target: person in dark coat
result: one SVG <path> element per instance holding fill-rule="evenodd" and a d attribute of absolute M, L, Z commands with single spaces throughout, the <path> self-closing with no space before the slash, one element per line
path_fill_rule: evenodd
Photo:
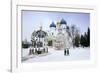
<path fill-rule="evenodd" d="M 64 55 L 66 55 L 66 49 L 64 49 Z"/>
<path fill-rule="evenodd" d="M 67 55 L 69 55 L 69 49 L 67 49 Z"/>

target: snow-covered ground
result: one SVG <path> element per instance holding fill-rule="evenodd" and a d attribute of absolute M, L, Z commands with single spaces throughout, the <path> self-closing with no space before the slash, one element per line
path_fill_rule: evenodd
<path fill-rule="evenodd" d="M 90 48 L 84 48 L 78 47 L 80 48 L 76 48 L 72 49 L 72 48 L 68 51 L 70 51 L 70 55 L 66 56 L 68 55 L 65 56 L 64 54 L 64 50 L 56 50 L 52 48 L 50 48 L 48 49 L 48 53 L 43 54 L 39 55 L 29 55 L 29 50 L 27 49 L 23 49 L 22 52 L 22 62 L 30 62 L 28 63 L 33 62 L 45 62 L 58 61 L 67 61 L 80 60 L 89 60 L 90 56 Z"/>

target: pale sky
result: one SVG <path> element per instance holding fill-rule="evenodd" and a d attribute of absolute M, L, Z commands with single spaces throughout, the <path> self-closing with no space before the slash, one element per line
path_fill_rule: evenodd
<path fill-rule="evenodd" d="M 39 29 L 40 26 L 42 26 L 44 31 L 46 31 L 50 29 L 49 27 L 52 22 L 56 22 L 55 23 L 63 18 L 67 23 L 67 25 L 71 26 L 72 24 L 77 25 L 75 26 L 79 28 L 77 29 L 79 29 L 81 34 L 82 34 L 87 31 L 87 28 L 90 27 L 90 14 L 88 13 L 81 13 L 75 12 L 77 13 L 73 12 L 52 12 L 40 11 L 36 11 L 22 10 L 21 14 L 22 16 L 22 21 L 21 19 L 22 23 L 22 40 L 27 39 L 29 42 L 31 39 L 31 35 L 33 31 Z"/>

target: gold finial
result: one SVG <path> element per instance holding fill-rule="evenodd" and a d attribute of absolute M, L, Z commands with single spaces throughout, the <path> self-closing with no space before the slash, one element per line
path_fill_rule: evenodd
<path fill-rule="evenodd" d="M 57 26 L 60 26 L 60 21 L 57 21 Z"/>

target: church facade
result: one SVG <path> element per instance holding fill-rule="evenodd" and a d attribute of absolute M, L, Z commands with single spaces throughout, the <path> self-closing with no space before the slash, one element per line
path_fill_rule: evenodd
<path fill-rule="evenodd" d="M 72 43 L 71 37 L 69 36 L 67 30 L 68 32 L 67 26 L 67 22 L 63 19 L 60 20 L 62 21 L 59 21 L 55 24 L 53 21 L 50 25 L 50 32 L 48 38 L 49 41 L 52 41 L 52 47 L 56 48 L 57 49 L 69 49 L 71 47 Z"/>

